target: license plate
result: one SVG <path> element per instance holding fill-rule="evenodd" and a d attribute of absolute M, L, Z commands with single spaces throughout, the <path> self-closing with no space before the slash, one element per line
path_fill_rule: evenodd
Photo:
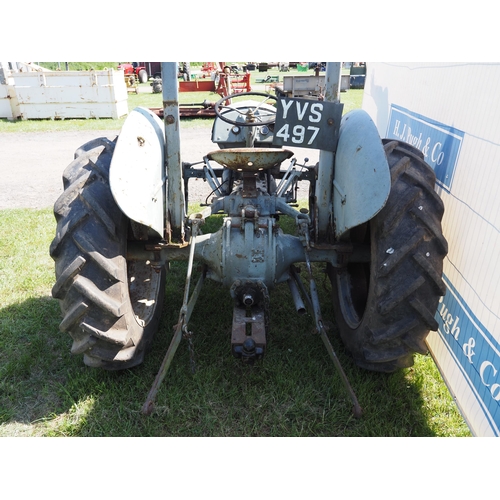
<path fill-rule="evenodd" d="M 340 123 L 342 116 L 343 104 L 316 100 L 279 97 L 277 105 L 276 121 L 274 127 L 273 145 L 289 146 L 324 150 L 329 151 L 335 151 L 337 146 Z"/>

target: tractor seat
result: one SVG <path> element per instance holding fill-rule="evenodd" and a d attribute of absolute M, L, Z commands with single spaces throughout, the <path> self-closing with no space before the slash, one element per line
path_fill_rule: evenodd
<path fill-rule="evenodd" d="M 262 148 L 234 148 L 230 149 L 223 149 L 211 152 L 207 154 L 208 159 L 213 160 L 225 167 L 240 172 L 256 172 L 272 168 L 280 164 L 285 160 L 293 156 L 294 152 L 284 149 Z"/>

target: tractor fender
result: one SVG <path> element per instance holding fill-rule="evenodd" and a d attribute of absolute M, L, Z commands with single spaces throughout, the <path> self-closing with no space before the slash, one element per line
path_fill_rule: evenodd
<path fill-rule="evenodd" d="M 164 227 L 165 187 L 164 150 L 165 143 L 163 122 L 152 112 L 146 108 L 138 107 L 130 113 L 121 129 L 110 166 L 110 186 L 112 194 L 118 206 L 127 217 L 154 230 L 159 236 L 163 238 Z"/>
<path fill-rule="evenodd" d="M 370 220 L 383 208 L 388 198 L 391 187 L 390 171 L 383 145 L 376 126 L 368 114 L 363 110 L 359 109 L 348 112 L 342 119 L 340 127 L 338 145 L 335 160 L 333 191 L 334 225 L 336 237 L 339 238 L 350 229 Z"/>

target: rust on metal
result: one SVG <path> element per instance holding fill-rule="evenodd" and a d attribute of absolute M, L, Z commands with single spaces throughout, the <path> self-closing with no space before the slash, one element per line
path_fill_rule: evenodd
<path fill-rule="evenodd" d="M 204 103 L 197 104 L 179 105 L 179 113 L 180 117 L 207 117 L 212 118 L 216 116 L 212 102 L 205 105 Z M 152 112 L 156 114 L 160 119 L 164 118 L 163 108 L 155 107 L 153 108 L 149 108 Z"/>
<path fill-rule="evenodd" d="M 265 312 L 264 308 L 260 306 L 254 306 L 250 308 L 238 305 L 235 305 L 233 312 L 232 334 L 231 341 L 233 353 L 239 357 L 241 354 L 241 349 L 249 339 L 253 340 L 254 345 L 257 350 L 257 358 L 262 357 L 266 346 L 266 335 Z"/>
<path fill-rule="evenodd" d="M 258 148 L 227 148 L 208 153 L 207 158 L 213 160 L 222 165 L 233 170 L 247 172 L 256 172 L 268 169 L 281 164 L 285 160 L 291 157 L 294 153 L 290 150 L 282 149 Z"/>

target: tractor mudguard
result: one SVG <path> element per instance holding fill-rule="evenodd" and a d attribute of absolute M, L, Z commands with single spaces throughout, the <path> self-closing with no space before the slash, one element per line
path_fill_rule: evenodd
<path fill-rule="evenodd" d="M 137 107 L 130 113 L 121 130 L 111 163 L 109 176 L 111 192 L 119 208 L 132 220 L 153 229 L 159 236 L 163 238 L 164 228 L 165 186 L 164 151 L 165 144 L 163 123 L 156 115 L 146 108 Z"/>
<path fill-rule="evenodd" d="M 335 233 L 337 238 L 341 237 L 345 232 L 373 218 L 384 206 L 388 198 L 391 187 L 390 171 L 385 152 L 377 128 L 367 113 L 362 110 L 353 110 L 345 115 L 341 122 L 338 144 L 335 161 L 335 170 L 333 186 L 333 198 Z"/>

